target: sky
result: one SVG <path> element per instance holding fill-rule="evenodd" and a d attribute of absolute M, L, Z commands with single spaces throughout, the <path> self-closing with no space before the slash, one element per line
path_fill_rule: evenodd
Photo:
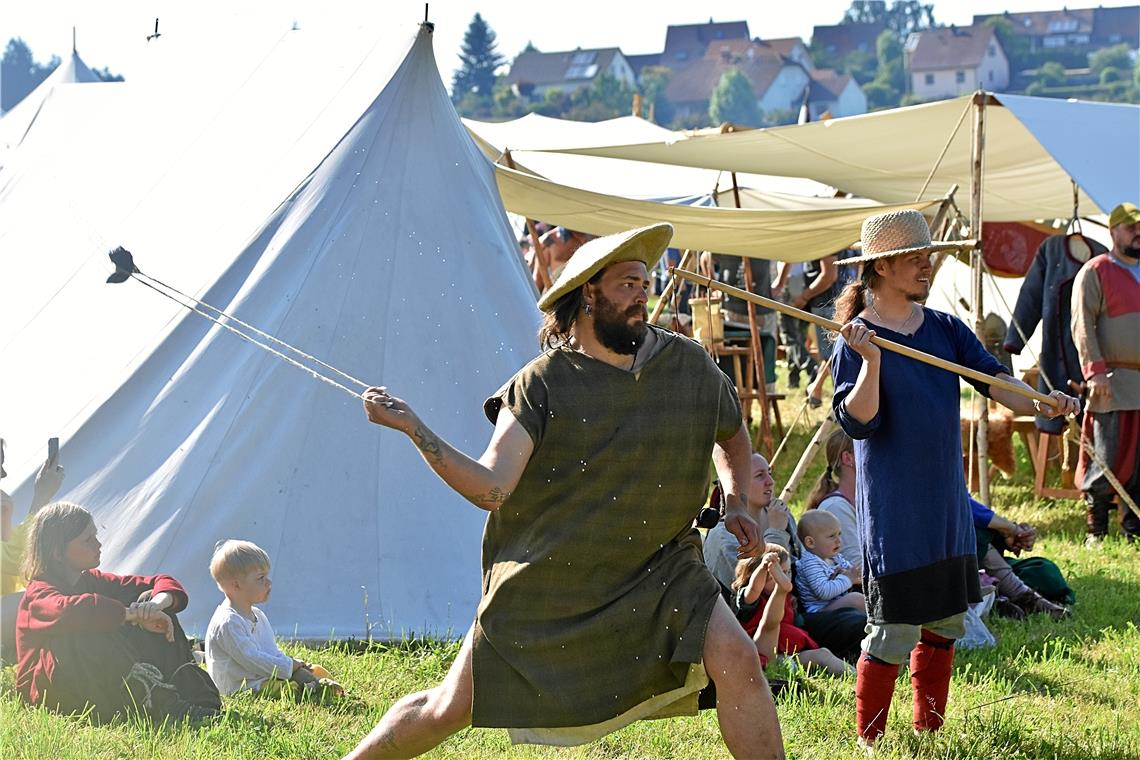
<path fill-rule="evenodd" d="M 405 0 L 212 0 L 3 0 L 0 4 L 0 44 L 16 36 L 24 39 L 38 61 L 45 62 L 54 54 L 64 58 L 71 50 L 72 26 L 77 27 L 77 49 L 87 64 L 131 77 L 138 72 L 138 52 L 159 17 L 159 30 L 165 35 L 201 40 L 204 56 L 220 32 L 255 35 L 285 32 L 295 24 L 302 28 L 361 22 L 373 16 L 414 22 L 423 19 L 424 3 Z M 813 25 L 838 24 L 850 0 L 755 0 L 748 2 L 673 0 L 572 0 L 560 3 L 511 0 L 439 0 L 430 4 L 430 19 L 435 23 L 434 46 L 442 77 L 450 84 L 465 29 L 478 11 L 497 34 L 499 52 L 510 59 L 530 41 L 541 51 L 614 46 L 629 54 L 661 52 L 667 25 L 723 21 L 747 20 L 752 37 L 774 38 L 799 36 L 809 43 Z M 974 14 L 1059 8 L 1067 0 L 946 0 L 934 3 L 937 22 L 969 25 Z M 1080 7 L 1129 5 L 1136 0 L 1099 0 Z"/>

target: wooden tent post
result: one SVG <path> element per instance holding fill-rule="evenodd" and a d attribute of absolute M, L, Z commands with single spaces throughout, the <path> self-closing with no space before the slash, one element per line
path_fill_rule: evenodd
<path fill-rule="evenodd" d="M 985 343 L 983 298 L 982 233 L 982 191 L 985 145 L 985 106 L 989 96 L 983 91 L 977 91 L 974 96 L 971 190 L 971 236 L 979 242 L 972 254 L 973 284 L 973 304 L 975 320 L 975 333 L 981 342 Z M 977 437 L 976 443 L 979 493 L 979 500 L 987 506 L 991 503 L 988 473 L 988 403 L 985 396 L 978 394 Z"/>
<path fill-rule="evenodd" d="M 545 252 L 541 244 L 533 219 L 526 218 L 526 225 L 532 240 L 532 244 L 540 280 L 542 281 L 542 292 L 552 287 L 553 282 Z M 509 169 L 516 170 L 515 165 L 509 149 L 505 149 L 503 154 Z"/>
<path fill-rule="evenodd" d="M 657 303 L 648 321 L 649 324 L 656 324 L 664 310 L 665 306 L 671 298 L 677 285 L 675 275 L 670 267 L 669 278 L 664 287 Z M 678 267 L 682 269 L 686 269 L 692 258 L 694 253 L 692 249 L 686 249 L 683 254 Z M 674 315 L 675 318 L 679 315 Z"/>
<path fill-rule="evenodd" d="M 779 498 L 786 503 L 795 492 L 800 482 L 823 443 L 838 426 L 832 410 L 827 415 L 805 449 L 801 457 L 780 494 Z"/>
<path fill-rule="evenodd" d="M 764 445 L 766 454 L 772 456 L 774 445 L 768 417 L 768 403 L 766 383 L 766 375 L 761 340 L 754 305 L 750 302 L 746 302 L 752 358 L 761 410 L 760 421 L 760 437 Z M 749 257 L 741 256 L 743 270 L 745 290 L 753 293 L 753 281 Z M 740 209 L 741 203 L 736 173 L 732 171 L 731 176 L 735 208 Z"/>

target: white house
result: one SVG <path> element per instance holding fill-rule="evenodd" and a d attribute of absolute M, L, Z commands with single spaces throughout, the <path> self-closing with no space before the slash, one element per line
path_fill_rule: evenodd
<path fill-rule="evenodd" d="M 927 30 L 910 35 L 905 46 L 907 70 L 912 94 L 922 100 L 934 100 L 953 97 L 978 90 L 1001 91 L 1008 87 L 1010 79 L 1010 65 L 1005 52 L 991 27 L 977 25 L 969 27 L 947 27 Z"/>

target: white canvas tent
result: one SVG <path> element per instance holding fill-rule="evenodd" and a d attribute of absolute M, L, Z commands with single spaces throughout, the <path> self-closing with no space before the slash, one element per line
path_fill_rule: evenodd
<path fill-rule="evenodd" d="M 92 508 L 103 538 L 103 566 L 113 571 L 172 573 L 187 586 L 193 604 L 183 616 L 188 630 L 202 632 L 218 596 L 206 570 L 211 550 L 220 538 L 241 537 L 259 542 L 274 559 L 274 592 L 266 608 L 280 635 L 308 638 L 460 632 L 469 625 L 480 593 L 478 563 L 482 515 L 435 478 L 403 435 L 367 424 L 359 402 L 192 315 L 185 315 L 65 442 L 60 455 L 68 470 L 63 496 Z M 467 451 L 481 450 L 492 430 L 480 411 L 482 401 L 533 354 L 537 317 L 533 289 L 517 254 L 494 188 L 493 168 L 467 136 L 440 81 L 426 27 L 412 39 L 383 34 L 390 66 L 374 100 L 306 179 L 287 196 L 202 298 L 361 378 L 384 383 L 415 406 L 437 432 Z M 103 302 L 156 293 L 130 283 L 100 286 Z M 144 249 L 135 249 L 140 268 L 149 269 Z"/>
<path fill-rule="evenodd" d="M 953 184 L 970 188 L 972 95 L 951 100 L 807 124 L 724 134 L 702 134 L 669 141 L 567 149 L 562 152 L 734 171 L 809 177 L 853 194 L 890 204 L 940 196 Z M 986 221 L 1017 221 L 1040 218 L 1068 218 L 1072 212 L 1072 178 L 1080 187 L 1081 213 L 1106 212 L 1120 201 L 1140 196 L 1140 106 L 1066 101 L 1003 94 L 991 97 L 986 109 L 985 156 L 982 209 Z"/>
<path fill-rule="evenodd" d="M 68 59 L 62 62 L 31 92 L 0 118 L 0 166 L 2 166 L 7 153 L 17 147 L 31 128 L 44 102 L 51 94 L 57 85 L 72 83 L 96 83 L 102 81 L 83 61 L 74 49 Z"/>
<path fill-rule="evenodd" d="M 134 251 L 152 274 L 195 295 L 210 287 L 279 205 L 315 167 L 371 103 L 401 61 L 371 26 L 359 29 L 307 29 L 255 40 L 244 34 L 228 40 L 219 29 L 217 45 L 234 50 L 233 68 L 214 71 L 199 66 L 200 47 L 174 36 L 145 51 L 145 67 L 127 83 L 59 86 L 42 109 L 35 128 L 0 173 L 0 254 L 6 285 L 0 304 L 0 351 L 6 366 L 22 368 L 5 374 L 0 412 L 9 458 L 5 466 L 16 482 L 39 466 L 48 436 L 68 436 L 99 402 L 117 389 L 131 369 L 184 312 L 141 288 L 123 290 L 110 299 L 103 282 L 110 268 L 105 253 L 119 243 Z M 59 367 L 83 367 L 81 385 Z"/>

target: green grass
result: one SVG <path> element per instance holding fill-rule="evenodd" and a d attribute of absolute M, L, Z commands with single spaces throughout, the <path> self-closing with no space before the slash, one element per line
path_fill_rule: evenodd
<path fill-rule="evenodd" d="M 993 488 L 995 507 L 1011 518 L 1035 523 L 1042 533 L 1037 552 L 1058 562 L 1078 596 L 1073 618 L 1056 624 L 1041 616 L 1021 622 L 990 618 L 987 623 L 1000 642 L 996 648 L 960 652 L 956 658 L 947 725 L 939 733 L 918 738 L 910 732 L 910 686 L 900 678 L 886 736 L 879 742 L 877 758 L 1063 758 L 1140 758 L 1140 565 L 1136 548 L 1119 540 L 1118 529 L 1099 551 L 1083 548 L 1083 511 L 1077 503 L 1034 499 L 1029 465 L 1018 443 L 1019 469 L 1013 482 L 998 480 Z M 99 726 L 25 707 L 12 692 L 12 668 L 0 677 L 0 758 L 19 758 L 303 758 L 334 757 L 350 749 L 399 696 L 438 683 L 458 649 L 454 642 L 422 642 L 376 647 L 357 655 L 335 647 L 314 649 L 286 646 L 290 654 L 327 665 L 361 701 L 357 706 L 325 707 L 243 696 L 227 700 L 225 718 L 201 729 L 155 728 L 132 723 Z M 504 730 L 466 730 L 451 738 L 430 755 L 439 758 L 697 758 L 726 756 L 713 711 L 695 717 L 638 723 L 583 748 L 511 747 Z M 855 757 L 853 680 L 787 674 L 776 665 L 775 672 L 789 678 L 794 688 L 777 702 L 788 757 L 838 759 Z M 776 466 L 777 482 L 785 480 L 812 432 L 801 422 Z M 792 391 L 782 410 L 786 425 L 800 408 L 800 392 Z M 823 466 L 817 461 L 793 502 L 793 512 Z M 814 427 L 822 418 L 822 410 L 808 412 Z"/>

